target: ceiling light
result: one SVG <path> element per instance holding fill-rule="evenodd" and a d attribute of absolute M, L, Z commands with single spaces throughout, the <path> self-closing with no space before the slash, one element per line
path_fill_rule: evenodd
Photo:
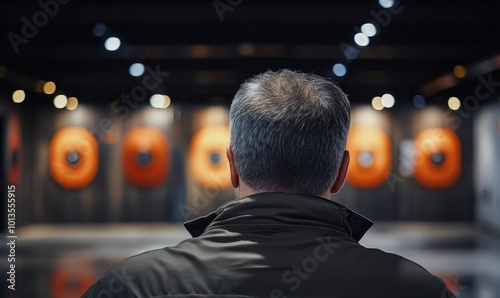
<path fill-rule="evenodd" d="M 129 69 L 129 72 L 131 76 L 138 77 L 142 75 L 144 73 L 145 69 L 144 65 L 141 63 L 135 63 L 131 65 Z"/>
<path fill-rule="evenodd" d="M 93 27 L 93 32 L 94 36 L 98 37 L 102 37 L 105 34 L 106 30 L 106 26 L 100 22 Z"/>
<path fill-rule="evenodd" d="M 120 47 L 121 43 L 120 39 L 116 37 L 111 37 L 107 38 L 104 45 L 107 50 L 110 51 L 115 51 Z"/>
<path fill-rule="evenodd" d="M 338 63 L 333 66 L 333 72 L 336 76 L 341 77 L 345 75 L 346 73 L 346 69 L 345 65 L 341 63 Z"/>
<path fill-rule="evenodd" d="M 456 77 L 462 79 L 460 78 L 464 78 L 466 75 L 466 69 L 462 65 L 458 65 L 454 67 L 453 72 Z"/>
<path fill-rule="evenodd" d="M 57 95 L 54 99 L 53 103 L 56 108 L 61 109 L 67 106 L 68 101 L 67 97 L 64 95 Z"/>
<path fill-rule="evenodd" d="M 382 94 L 381 100 L 382 104 L 385 108 L 389 108 L 393 107 L 395 103 L 395 99 L 394 99 L 393 95 L 387 93 L 383 95 Z"/>
<path fill-rule="evenodd" d="M 372 106 L 375 110 L 379 110 L 379 111 L 384 109 L 384 105 L 382 103 L 382 98 L 379 96 L 375 96 L 372 100 L 371 102 Z"/>
<path fill-rule="evenodd" d="M 421 95 L 418 94 L 413 97 L 413 104 L 418 108 L 423 108 L 425 105 L 425 98 Z"/>
<path fill-rule="evenodd" d="M 391 8 L 394 4 L 394 0 L 379 0 L 379 4 L 384 8 Z"/>
<path fill-rule="evenodd" d="M 461 105 L 461 104 L 460 100 L 456 97 L 450 97 L 448 100 L 448 106 L 451 110 L 455 110 L 455 111 L 459 109 Z"/>
<path fill-rule="evenodd" d="M 20 103 L 24 101 L 25 99 L 25 92 L 22 90 L 15 90 L 12 95 L 12 99 L 14 103 Z"/>
<path fill-rule="evenodd" d="M 371 37 L 376 35 L 377 34 L 377 30 L 375 26 L 371 23 L 366 23 L 361 26 L 361 32 L 365 34 L 366 36 Z"/>
<path fill-rule="evenodd" d="M 43 92 L 48 95 L 53 94 L 56 90 L 56 86 L 54 82 L 50 81 L 49 82 L 45 82 L 43 85 Z"/>
<path fill-rule="evenodd" d="M 367 35 L 363 33 L 358 33 L 354 36 L 354 40 L 356 44 L 363 47 L 368 45 L 369 43 L 369 39 Z"/>
<path fill-rule="evenodd" d="M 69 97 L 67 100 L 66 109 L 71 110 L 75 110 L 78 106 L 78 99 L 75 97 Z"/>

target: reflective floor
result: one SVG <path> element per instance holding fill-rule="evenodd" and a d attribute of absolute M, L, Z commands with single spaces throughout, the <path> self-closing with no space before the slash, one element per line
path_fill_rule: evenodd
<path fill-rule="evenodd" d="M 3 297 L 46 297 L 63 298 L 79 297 L 85 289 L 111 265 L 127 257 L 148 250 L 173 245 L 190 236 L 181 225 L 146 225 L 45 226 L 41 225 L 26 227 L 19 231 L 16 249 L 16 291 L 4 291 Z M 500 235 L 468 224 L 400 223 L 376 223 L 374 227 L 367 233 L 361 242 L 365 246 L 378 248 L 401 255 L 418 263 L 445 280 L 458 297 L 500 298 Z M 7 268 L 7 257 L 0 259 L 3 268 Z M 8 256 L 7 250 L 2 246 L 2 256 Z"/>

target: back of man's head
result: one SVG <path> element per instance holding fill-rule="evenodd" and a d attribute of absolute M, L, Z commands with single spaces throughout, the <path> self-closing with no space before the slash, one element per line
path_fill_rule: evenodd
<path fill-rule="evenodd" d="M 282 70 L 277 72 L 269 71 L 258 75 L 243 83 L 236 94 L 232 103 L 230 113 L 231 145 L 236 169 L 242 181 L 253 190 L 291 192 L 309 195 L 320 195 L 328 191 L 335 179 L 344 154 L 350 118 L 350 106 L 346 95 L 333 83 L 319 76 L 287 70 Z"/>

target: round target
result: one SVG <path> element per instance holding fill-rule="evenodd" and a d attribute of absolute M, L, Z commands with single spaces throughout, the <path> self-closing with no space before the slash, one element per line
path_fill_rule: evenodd
<path fill-rule="evenodd" d="M 85 187 L 90 184 L 97 174 L 98 164 L 98 148 L 97 143 L 93 135 L 88 129 L 79 127 L 68 127 L 60 130 L 52 137 L 49 150 L 49 170 L 51 175 L 55 182 L 65 189 L 80 189 Z"/>
<path fill-rule="evenodd" d="M 136 187 L 150 188 L 159 186 L 166 180 L 169 168 L 169 144 L 163 132 L 156 128 L 148 127 L 138 127 L 130 129 L 125 136 L 123 143 L 123 153 L 122 151 L 124 177 L 130 184 Z"/>
<path fill-rule="evenodd" d="M 383 184 L 388 173 L 390 173 L 392 164 L 391 159 L 392 154 L 391 149 L 391 143 L 389 137 L 381 128 L 368 126 L 354 126 L 350 129 L 346 147 L 351 156 L 350 164 L 346 178 L 349 184 L 355 187 L 365 189 L 378 187 Z"/>
<path fill-rule="evenodd" d="M 449 187 L 459 178 L 461 171 L 461 143 L 454 131 L 448 128 L 427 128 L 418 133 L 414 140 L 414 178 L 423 186 L 429 188 L 435 188 L 440 189 Z"/>
<path fill-rule="evenodd" d="M 18 117 L 14 114 L 9 120 L 8 137 L 7 145 L 8 167 L 8 183 L 16 185 L 19 181 L 21 164 L 20 157 L 21 139 L 20 126 L 20 122 Z"/>
<path fill-rule="evenodd" d="M 226 146 L 229 141 L 229 127 L 225 125 L 214 125 L 205 127 L 196 132 L 191 141 L 189 156 L 189 170 L 195 180 L 201 185 L 208 188 L 221 189 L 229 187 L 230 183 L 229 163 L 225 155 Z"/>
<path fill-rule="evenodd" d="M 60 268 L 54 271 L 51 276 L 50 280 L 52 297 L 55 298 L 81 297 L 85 292 L 95 281 L 94 276 L 88 272 L 84 271 L 72 270 L 67 270 Z"/>

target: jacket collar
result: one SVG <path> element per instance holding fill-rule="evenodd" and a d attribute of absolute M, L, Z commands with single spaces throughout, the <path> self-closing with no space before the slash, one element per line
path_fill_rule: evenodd
<path fill-rule="evenodd" d="M 255 195 L 227 202 L 212 213 L 184 223 L 185 227 L 193 237 L 198 237 L 205 231 L 212 227 L 232 223 L 230 222 L 246 223 L 250 224 L 258 221 L 265 224 L 274 224 L 274 223 L 324 227 L 325 228 L 334 228 L 342 230 L 355 241 L 359 241 L 370 227 L 373 225 L 373 222 L 365 217 L 337 203 L 318 197 L 295 194 L 283 193 L 261 193 Z"/>

